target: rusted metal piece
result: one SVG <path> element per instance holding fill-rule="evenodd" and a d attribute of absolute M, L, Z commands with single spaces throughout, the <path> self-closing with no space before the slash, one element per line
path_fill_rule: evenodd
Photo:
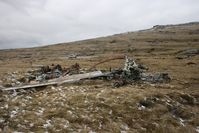
<path fill-rule="evenodd" d="M 128 83 L 124 80 L 119 80 L 115 82 L 112 84 L 113 87 L 116 88 L 126 85 Z"/>
<path fill-rule="evenodd" d="M 89 70 L 91 70 L 95 68 L 96 68 L 96 66 L 110 61 L 115 60 L 121 59 L 125 59 L 125 56 L 117 56 L 119 57 L 110 58 L 102 61 L 98 63 L 93 65 Z"/>
<path fill-rule="evenodd" d="M 78 63 L 76 63 L 68 68 L 63 69 L 63 76 L 67 75 L 68 74 L 78 74 L 80 70 L 81 67 L 80 66 Z"/>

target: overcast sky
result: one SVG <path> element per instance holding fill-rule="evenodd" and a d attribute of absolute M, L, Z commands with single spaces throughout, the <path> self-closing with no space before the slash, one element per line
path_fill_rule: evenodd
<path fill-rule="evenodd" d="M 10 48 L 29 47 L 39 46 L 63 42 L 67 42 L 91 38 L 109 35 L 123 32 L 139 30 L 152 27 L 154 25 L 183 23 L 195 21 L 199 21 L 199 0 L 0 0 L 0 49 Z"/>

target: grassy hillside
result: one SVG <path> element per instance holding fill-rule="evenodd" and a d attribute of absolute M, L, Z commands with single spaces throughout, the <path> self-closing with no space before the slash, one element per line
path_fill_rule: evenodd
<path fill-rule="evenodd" d="M 0 92 L 0 126 L 1 130 L 6 132 L 11 131 L 26 131 L 43 132 L 45 131 L 56 132 L 113 132 L 196 132 L 199 128 L 199 58 L 198 54 L 187 56 L 187 53 L 182 50 L 199 49 L 199 23 L 187 23 L 189 24 L 159 26 L 155 26 L 150 29 L 136 32 L 132 32 L 105 37 L 75 42 L 53 45 L 42 47 L 26 49 L 0 50 L 0 79 L 3 79 L 8 72 L 24 72 L 31 68 L 34 64 L 41 65 L 60 64 L 67 67 L 77 62 L 83 68 L 89 68 L 94 64 L 104 59 L 121 55 L 127 55 L 138 62 L 147 66 L 150 72 L 168 72 L 172 79 L 170 84 L 148 84 L 139 83 L 118 88 L 112 88 L 111 83 L 106 81 L 88 81 L 77 84 L 54 87 L 48 87 L 37 91 L 31 90 L 16 95 Z M 124 60 L 118 60 L 107 63 L 98 66 L 97 69 L 101 69 L 118 68 L 123 67 Z M 68 59 L 67 55 L 75 54 L 82 58 Z"/>

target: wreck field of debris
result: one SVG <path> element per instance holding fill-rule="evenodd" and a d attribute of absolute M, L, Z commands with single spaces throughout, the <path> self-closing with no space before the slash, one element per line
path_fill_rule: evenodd
<path fill-rule="evenodd" d="M 10 133 L 11 132 L 65 132 L 96 133 L 109 133 L 107 132 L 120 133 L 148 132 L 155 133 L 165 132 L 172 133 L 199 133 L 199 23 L 186 23 L 188 24 L 157 26 L 147 30 L 121 34 L 93 39 L 34 48 L 5 50 L 0 50 L 0 132 Z"/>

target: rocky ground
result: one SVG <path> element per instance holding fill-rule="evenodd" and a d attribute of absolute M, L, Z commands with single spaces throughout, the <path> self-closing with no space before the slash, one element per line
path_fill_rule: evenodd
<path fill-rule="evenodd" d="M 190 24 L 159 26 L 156 26 L 148 30 L 115 35 L 107 37 L 76 42 L 28 49 L 0 50 L 0 84 L 4 84 L 9 75 L 23 75 L 26 71 L 31 70 L 33 65 L 44 65 L 59 64 L 63 66 L 68 67 L 75 63 L 79 63 L 82 68 L 87 69 L 96 63 L 107 58 L 123 55 L 127 55 L 135 60 L 139 63 L 145 65 L 149 68 L 149 72 L 167 72 L 171 78 L 171 83 L 160 83 L 154 84 L 141 82 L 127 85 L 117 88 L 112 87 L 112 81 L 96 80 L 88 80 L 73 84 L 67 84 L 59 86 L 50 86 L 43 88 L 31 89 L 18 91 L 0 92 L 0 132 L 73 132 L 122 132 L 120 133 L 130 132 L 199 132 L 199 71 L 199 23 L 188 23 Z M 125 60 L 116 60 L 97 66 L 97 70 L 104 70 L 122 68 Z"/>

